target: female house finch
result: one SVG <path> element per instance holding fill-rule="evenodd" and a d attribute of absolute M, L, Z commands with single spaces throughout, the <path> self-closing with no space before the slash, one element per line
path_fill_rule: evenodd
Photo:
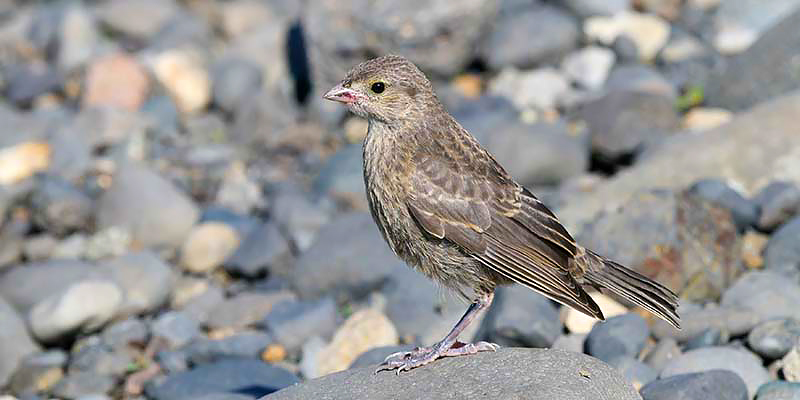
<path fill-rule="evenodd" d="M 586 285 L 606 289 L 646 309 L 678 328 L 677 296 L 668 289 L 640 274 L 578 245 L 551 211 L 529 191 L 515 182 L 498 162 L 443 108 L 427 78 L 414 64 L 399 56 L 385 56 L 364 62 L 352 69 L 340 83 L 325 94 L 324 98 L 343 103 L 354 113 L 369 120 L 369 127 L 363 150 L 364 176 L 371 213 L 384 238 L 395 254 L 428 277 L 472 300 L 468 310 L 444 339 L 432 346 L 390 355 L 378 370 L 407 370 L 427 364 L 441 357 L 463 355 L 498 349 L 497 345 L 485 342 L 463 343 L 456 339 L 479 312 L 491 304 L 497 285 L 517 283 L 603 321 L 603 312 L 581 286 Z"/>

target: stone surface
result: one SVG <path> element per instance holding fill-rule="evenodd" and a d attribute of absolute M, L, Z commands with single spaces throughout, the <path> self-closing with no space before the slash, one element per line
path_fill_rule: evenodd
<path fill-rule="evenodd" d="M 336 305 L 332 298 L 328 297 L 318 301 L 287 301 L 276 305 L 264 319 L 262 323 L 268 332 L 274 335 L 275 340 L 290 350 L 297 349 L 308 339 L 314 335 L 325 337 L 330 336 L 336 328 L 337 318 Z"/>
<path fill-rule="evenodd" d="M 796 383 L 781 381 L 772 381 L 774 382 L 769 382 L 761 386 L 758 391 L 756 396 L 756 400 L 796 400 L 800 399 L 800 383 Z"/>
<path fill-rule="evenodd" d="M 97 276 L 97 269 L 92 265 L 86 262 L 71 260 L 49 260 L 49 261 L 20 264 L 10 268 L 5 274 L 0 277 L 0 294 L 19 311 L 25 314 L 35 305 L 51 295 L 65 287 L 78 282 L 88 277 Z"/>
<path fill-rule="evenodd" d="M 120 166 L 119 170 L 115 173 L 111 187 L 103 194 L 99 201 L 97 215 L 98 225 L 102 228 L 118 226 L 128 229 L 135 240 L 145 246 L 179 246 L 200 215 L 195 204 L 182 192 L 171 183 L 147 167 L 130 162 Z"/>
<path fill-rule="evenodd" d="M 748 334 L 747 341 L 750 348 L 766 359 L 777 359 L 783 357 L 797 342 L 800 337 L 800 320 L 794 319 L 776 319 L 763 322 L 757 326 Z"/>
<path fill-rule="evenodd" d="M 606 48 L 598 46 L 588 46 L 566 56 L 562 64 L 562 68 L 570 78 L 586 89 L 595 90 L 602 88 L 615 62 L 616 57 L 612 51 Z"/>
<path fill-rule="evenodd" d="M 784 224 L 776 231 L 771 236 L 767 243 L 764 253 L 764 263 L 766 268 L 770 271 L 794 278 L 800 274 L 800 247 L 796 246 L 796 239 L 800 231 L 800 216 L 796 216 Z"/>
<path fill-rule="evenodd" d="M 46 342 L 54 341 L 76 332 L 90 332 L 99 328 L 107 322 L 118 312 L 124 301 L 124 293 L 117 284 L 109 280 L 93 279 L 86 279 L 72 284 L 59 291 L 48 296 L 32 308 L 29 315 L 29 322 L 32 333 L 41 341 Z"/>
<path fill-rule="evenodd" d="M 639 314 L 629 313 L 609 318 L 604 322 L 595 325 L 586 338 L 585 347 L 587 353 L 606 362 L 611 362 L 614 358 L 623 356 L 636 357 L 643 348 L 649 335 L 648 323 Z"/>
<path fill-rule="evenodd" d="M 753 398 L 759 386 L 768 381 L 769 376 L 758 357 L 746 350 L 726 347 L 706 347 L 687 352 L 668 363 L 661 372 L 661 379 L 679 375 L 720 369 L 734 372 L 743 380 L 747 388 L 748 398 Z"/>
<path fill-rule="evenodd" d="M 504 348 L 496 352 L 488 352 L 466 357 L 445 358 L 423 368 L 419 368 L 399 375 L 389 372 L 374 374 L 374 366 L 352 369 L 327 376 L 285 389 L 266 398 L 270 400 L 356 398 L 385 398 L 408 399 L 431 398 L 454 398 L 465 399 L 496 398 L 572 400 L 585 399 L 610 400 L 632 400 L 641 398 L 632 386 L 613 368 L 597 360 L 584 355 L 558 350 L 526 349 L 512 349 Z"/>
<path fill-rule="evenodd" d="M 570 91 L 569 81 L 566 76 L 556 69 L 549 67 L 520 71 L 512 67 L 503 69 L 489 84 L 489 93 L 506 97 L 520 110 L 551 110 L 556 106 L 558 101 Z"/>
<path fill-rule="evenodd" d="M 796 306 L 800 300 L 800 285 L 787 279 L 780 275 L 765 271 L 753 271 L 745 274 L 722 295 L 721 306 L 736 307 L 751 310 L 757 314 L 764 320 L 778 318 L 793 318 L 800 319 L 800 311 Z"/>
<path fill-rule="evenodd" d="M 225 270 L 231 273 L 253 278 L 262 276 L 268 273 L 281 276 L 285 276 L 289 274 L 294 259 L 290 245 L 276 224 L 267 222 L 261 225 L 246 236 L 241 243 L 224 263 Z"/>
<path fill-rule="evenodd" d="M 160 306 L 166 303 L 173 287 L 174 281 L 170 267 L 151 251 L 143 251 L 142 252 L 132 253 L 116 258 L 104 261 L 99 264 L 99 268 L 104 269 L 102 273 L 106 274 L 117 283 L 123 291 L 124 299 L 117 315 L 129 315 L 140 314 L 156 310 Z"/>
<path fill-rule="evenodd" d="M 588 18 L 584 24 L 584 34 L 592 40 L 597 40 L 606 45 L 610 45 L 621 35 L 627 36 L 635 43 L 640 60 L 646 62 L 653 60 L 660 50 L 668 42 L 671 26 L 659 16 L 635 12 L 624 11 L 611 16 L 596 16 Z"/>
<path fill-rule="evenodd" d="M 503 288 L 496 292 L 496 297 L 483 322 L 482 330 L 488 341 L 507 347 L 513 346 L 536 347 L 543 348 L 551 346 L 561 332 L 558 310 L 549 299 L 520 285 L 515 285 L 511 287 Z"/>
<path fill-rule="evenodd" d="M 688 310 L 678 309 L 681 317 L 681 330 L 677 330 L 667 323 L 659 320 L 655 321 L 652 326 L 653 335 L 658 338 L 672 338 L 684 342 L 712 328 L 725 332 L 732 336 L 737 336 L 745 334 L 755 327 L 763 318 L 756 312 L 736 306 L 723 306 L 697 310 Z"/>
<path fill-rule="evenodd" d="M 287 300 L 295 300 L 295 295 L 289 291 L 282 290 L 273 292 L 244 292 L 227 299 L 213 308 L 210 312 L 206 325 L 211 329 L 234 328 L 234 329 L 243 328 L 255 324 L 266 316 L 272 309 L 275 305 Z"/>
<path fill-rule="evenodd" d="M 239 246 L 240 236 L 233 228 L 226 224 L 217 222 L 205 222 L 194 227 L 188 235 L 181 249 L 181 264 L 188 272 L 201 273 L 210 272 L 223 263 Z"/>
<path fill-rule="evenodd" d="M 211 80 L 208 73 L 199 56 L 190 52 L 178 50 L 169 50 L 153 58 L 152 65 L 155 76 L 171 95 L 175 101 L 180 111 L 187 113 L 195 113 L 205 108 L 211 102 Z"/>
<path fill-rule="evenodd" d="M 642 273 L 669 287 L 683 297 L 692 300 L 717 299 L 741 272 L 740 253 L 740 243 L 736 228 L 728 212 L 686 193 L 674 193 L 663 191 L 649 191 L 634 195 L 630 201 L 617 210 L 604 214 L 585 228 L 579 236 L 579 241 L 588 248 Z"/>
<path fill-rule="evenodd" d="M 147 396 L 157 400 L 188 400 L 210 395 L 236 394 L 245 395 L 249 398 L 256 399 L 299 382 L 297 377 L 284 369 L 255 360 L 243 359 L 229 359 L 203 365 L 191 370 L 170 375 L 161 384 L 151 384 L 146 387 Z"/>
<path fill-rule="evenodd" d="M 192 364 L 197 365 L 215 362 L 222 359 L 229 358 L 244 358 L 257 359 L 268 345 L 274 340 L 268 333 L 256 331 L 246 331 L 219 339 L 215 339 L 197 338 L 180 351 L 186 353 L 188 359 Z"/>
<path fill-rule="evenodd" d="M 179 311 L 168 311 L 153 321 L 151 328 L 152 336 L 157 338 L 161 338 L 168 348 L 178 348 L 188 343 L 200 335 L 199 324 L 192 316 L 185 312 Z"/>
<path fill-rule="evenodd" d="M 733 372 L 726 370 L 710 370 L 705 372 L 691 373 L 676 375 L 655 381 L 642 388 L 640 393 L 645 400 L 675 400 L 716 399 L 745 400 L 749 399 L 747 388 L 741 378 Z"/>
<path fill-rule="evenodd" d="M 603 15 L 610 16 L 626 10 L 631 7 L 631 0 L 565 0 L 564 3 L 570 10 L 582 17 L 587 17 L 597 15 Z"/>
<path fill-rule="evenodd" d="M 659 373 L 649 365 L 631 356 L 619 356 L 612 359 L 610 365 L 617 369 L 625 378 L 627 382 L 629 382 L 633 385 L 635 389 L 639 390 L 644 386 L 657 379 Z"/>
<path fill-rule="evenodd" d="M 10 304 L 0 297 L 0 326 L 4 327 L 0 331 L 0 386 L 5 386 L 20 363 L 25 357 L 30 355 L 38 350 L 38 345 L 33 341 L 28 332 L 25 322 L 17 313 Z"/>
<path fill-rule="evenodd" d="M 758 217 L 758 210 L 756 205 L 744 198 L 740 193 L 733 189 L 724 182 L 716 179 L 705 179 L 697 182 L 688 189 L 689 193 L 693 194 L 730 211 L 738 228 L 742 231 L 755 224 Z"/>
<path fill-rule="evenodd" d="M 800 215 L 800 188 L 790 183 L 778 181 L 771 183 L 765 187 L 754 196 L 752 200 L 760 210 L 760 214 L 757 223 L 758 228 L 768 232 L 772 231 L 796 215 Z"/>
<path fill-rule="evenodd" d="M 150 81 L 146 71 L 133 57 L 120 53 L 106 56 L 100 59 L 95 60 L 90 64 L 87 72 L 86 85 L 82 101 L 84 107 L 107 107 L 133 111 L 137 110 L 144 104 L 150 88 Z"/>
<path fill-rule="evenodd" d="M 76 372 L 68 375 L 57 384 L 53 389 L 53 394 L 59 398 L 70 399 L 76 399 L 83 396 L 100 394 L 103 395 L 109 393 L 112 389 L 114 385 L 114 380 L 112 377 L 91 372 Z"/>

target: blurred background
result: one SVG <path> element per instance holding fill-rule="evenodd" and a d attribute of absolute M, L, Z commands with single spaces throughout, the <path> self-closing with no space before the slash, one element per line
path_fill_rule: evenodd
<path fill-rule="evenodd" d="M 598 325 L 523 288 L 501 289 L 489 314 L 462 338 L 488 339 L 504 346 L 557 347 L 586 352 L 612 364 L 639 388 L 662 377 L 717 367 L 735 371 L 718 379 L 728 388 L 745 381 L 749 397 L 772 390 L 800 390 L 800 351 L 795 344 L 800 332 L 800 93 L 800 0 L 410 0 L 183 0 L 42 1 L 0 0 L 0 389 L 1 399 L 209 398 L 249 400 L 295 383 L 358 365 L 376 364 L 391 351 L 439 341 L 467 307 L 397 260 L 380 237 L 367 211 L 361 169 L 361 146 L 367 123 L 320 97 L 356 63 L 388 52 L 407 56 L 430 76 L 443 103 L 515 176 L 555 210 L 581 243 L 655 278 L 681 294 L 684 331 L 679 332 L 614 299 L 598 295 L 603 311 L 617 322 Z"/>

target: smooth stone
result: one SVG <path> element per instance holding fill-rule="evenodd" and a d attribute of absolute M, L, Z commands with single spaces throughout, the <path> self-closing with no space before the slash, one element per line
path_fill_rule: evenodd
<path fill-rule="evenodd" d="M 145 322 L 136 318 L 131 318 L 113 323 L 105 328 L 101 335 L 104 344 L 112 348 L 125 348 L 131 345 L 145 345 L 149 336 L 149 330 Z"/>
<path fill-rule="evenodd" d="M 561 332 L 562 328 L 557 308 L 547 298 L 520 285 L 516 285 L 512 287 L 502 288 L 498 291 L 493 303 L 484 320 L 481 330 L 489 341 L 506 347 L 517 346 L 546 348 L 551 346 Z"/>
<path fill-rule="evenodd" d="M 657 371 L 649 365 L 630 356 L 620 356 L 615 358 L 611 361 L 610 365 L 616 368 L 625 378 L 629 382 L 639 391 L 644 386 L 658 378 L 659 372 Z"/>
<path fill-rule="evenodd" d="M 645 356 L 645 362 L 659 372 L 663 369 L 663 367 L 673 359 L 679 357 L 682 353 L 682 351 L 675 339 L 670 337 L 665 337 L 659 341 L 651 351 Z"/>
<path fill-rule="evenodd" d="M 186 312 L 178 311 L 168 311 L 153 321 L 151 328 L 152 336 L 163 339 L 168 348 L 179 348 L 201 335 L 199 323 Z"/>
<path fill-rule="evenodd" d="M 739 336 L 747 333 L 761 321 L 762 317 L 753 311 L 739 307 L 730 307 L 724 306 L 695 310 L 678 310 L 681 317 L 681 330 L 676 329 L 664 321 L 658 320 L 652 326 L 653 335 L 657 338 L 673 338 L 681 342 L 685 342 L 697 336 L 710 329 L 715 328 L 727 333 L 731 336 Z"/>
<path fill-rule="evenodd" d="M 38 346 L 31 337 L 28 331 L 25 321 L 19 316 L 14 308 L 0 296 L 0 326 L 3 326 L 0 330 L 0 387 L 4 387 L 22 360 L 26 357 L 38 351 Z"/>
<path fill-rule="evenodd" d="M 234 357 L 257 359 L 261 354 L 265 348 L 273 342 L 273 338 L 269 334 L 258 331 L 244 331 L 230 336 L 219 339 L 214 339 L 198 338 L 193 341 L 182 349 L 191 363 L 195 365 L 210 363 L 222 359 Z"/>
<path fill-rule="evenodd" d="M 98 267 L 119 285 L 124 293 L 123 303 L 118 311 L 118 315 L 129 315 L 140 314 L 154 311 L 167 301 L 172 290 L 174 279 L 170 267 L 155 254 L 149 250 L 135 253 L 130 253 L 120 257 L 99 262 Z"/>
<path fill-rule="evenodd" d="M 438 360 L 430 365 L 397 375 L 391 371 L 375 374 L 375 366 L 367 366 L 329 375 L 287 388 L 264 399 L 269 400 L 355 398 L 378 398 L 411 399 L 432 398 L 485 399 L 531 399 L 573 400 L 582 399 L 611 400 L 633 400 L 641 398 L 633 387 L 612 367 L 586 355 L 559 350 L 503 348 L 496 352 L 485 352 L 466 357 L 455 357 Z"/>
<path fill-rule="evenodd" d="M 33 393 L 38 393 L 45 392 L 51 389 L 57 382 L 63 378 L 63 368 L 67 362 L 67 354 L 61 350 L 52 350 L 31 355 L 23 360 L 11 379 L 9 387 L 14 393 L 23 395 Z"/>
<path fill-rule="evenodd" d="M 115 383 L 113 377 L 90 372 L 74 372 L 69 374 L 56 385 L 53 389 L 53 394 L 59 398 L 68 399 L 75 399 L 82 396 L 98 394 L 108 394 L 113 388 Z"/>
<path fill-rule="evenodd" d="M 773 233 L 767 243 L 764 253 L 764 263 L 767 270 L 775 272 L 791 278 L 797 278 L 800 273 L 800 246 L 797 246 L 797 238 L 800 233 L 800 216 L 797 216 L 785 223 Z"/>
<path fill-rule="evenodd" d="M 691 193 L 729 210 L 732 214 L 738 228 L 743 231 L 756 223 L 758 216 L 758 210 L 756 205 L 746 199 L 738 192 L 729 186 L 723 181 L 715 179 L 706 179 L 696 182 L 687 190 Z"/>
<path fill-rule="evenodd" d="M 252 399 L 258 398 L 299 382 L 296 376 L 285 369 L 267 364 L 257 360 L 233 358 L 219 361 L 209 364 L 205 364 L 190 370 L 169 375 L 160 383 L 149 383 L 146 387 L 146 395 L 156 400 L 183 400 L 194 399 L 212 394 L 234 394 L 245 395 Z"/>
<path fill-rule="evenodd" d="M 774 381 L 766 383 L 760 387 L 756 395 L 756 400 L 800 400 L 800 383 L 781 381 Z"/>
<path fill-rule="evenodd" d="M 206 273 L 212 271 L 223 263 L 236 249 L 239 245 L 240 240 L 239 235 L 232 227 L 223 223 L 213 222 L 207 222 L 196 225 L 189 234 L 181 249 L 181 265 L 188 271 L 194 273 Z"/>
<path fill-rule="evenodd" d="M 246 236 L 241 243 L 224 263 L 224 269 L 230 273 L 241 275 L 245 277 L 253 278 L 266 275 L 268 273 L 284 276 L 289 275 L 294 259 L 289 242 L 274 223 L 267 222 L 261 225 Z"/>
<path fill-rule="evenodd" d="M 747 336 L 747 342 L 749 347 L 764 358 L 770 360 L 781 358 L 797 343 L 800 338 L 800 321 L 796 319 L 776 319 L 763 322 L 754 328 Z"/>
<path fill-rule="evenodd" d="M 299 349 L 306 340 L 315 335 L 328 338 L 336 329 L 337 317 L 336 305 L 332 297 L 327 297 L 317 301 L 286 301 L 275 305 L 262 322 L 264 328 L 275 337 L 276 341 L 284 346 L 289 350 Z"/>
<path fill-rule="evenodd" d="M 288 300 L 295 300 L 295 294 L 289 291 L 282 290 L 273 292 L 243 292 L 223 301 L 210 311 L 206 325 L 211 329 L 216 329 L 231 328 L 238 329 L 253 325 L 260 321 L 272 310 L 275 305 Z"/>
<path fill-rule="evenodd" d="M 730 287 L 724 292 L 720 304 L 724 306 L 750 310 L 758 314 L 764 320 L 779 318 L 790 318 L 800 319 L 800 310 L 797 306 L 800 302 L 800 285 L 787 279 L 783 276 L 767 271 L 751 271 L 743 275 Z"/>
<path fill-rule="evenodd" d="M 611 362 L 615 357 L 625 356 L 636 357 L 643 348 L 650 332 L 646 321 L 640 315 L 633 313 L 626 314 L 609 318 L 604 322 L 595 325 L 586 338 L 585 347 L 587 353 L 606 362 Z"/>
<path fill-rule="evenodd" d="M 787 182 L 779 181 L 771 183 L 759 191 L 752 199 L 761 212 L 756 226 L 763 231 L 771 232 L 796 215 L 800 215 L 800 188 L 796 185 Z"/>
<path fill-rule="evenodd" d="M 727 347 L 706 347 L 687 352 L 667 364 L 661 372 L 662 379 L 678 375 L 719 369 L 732 371 L 742 379 L 747 387 L 748 398 L 754 397 L 758 387 L 769 380 L 769 375 L 767 371 L 762 365 L 762 361 L 752 353 L 747 350 Z"/>
<path fill-rule="evenodd" d="M 749 399 L 746 385 L 736 373 L 730 371 L 717 369 L 704 372 L 680 374 L 654 381 L 641 389 L 640 393 L 645 400 L 694 400 L 698 399 L 743 400 Z"/>

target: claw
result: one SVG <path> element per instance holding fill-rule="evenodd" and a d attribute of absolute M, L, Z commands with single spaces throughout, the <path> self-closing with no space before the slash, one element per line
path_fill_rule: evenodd
<path fill-rule="evenodd" d="M 398 376 L 401 371 L 407 371 L 430 363 L 442 357 L 452 357 L 473 354 L 484 351 L 495 351 L 501 347 L 496 344 L 482 341 L 475 343 L 467 343 L 457 342 L 445 349 L 438 346 L 434 346 L 430 348 L 425 348 L 419 347 L 409 352 L 397 352 L 389 355 L 374 373 L 376 373 L 386 370 L 394 370 Z"/>

